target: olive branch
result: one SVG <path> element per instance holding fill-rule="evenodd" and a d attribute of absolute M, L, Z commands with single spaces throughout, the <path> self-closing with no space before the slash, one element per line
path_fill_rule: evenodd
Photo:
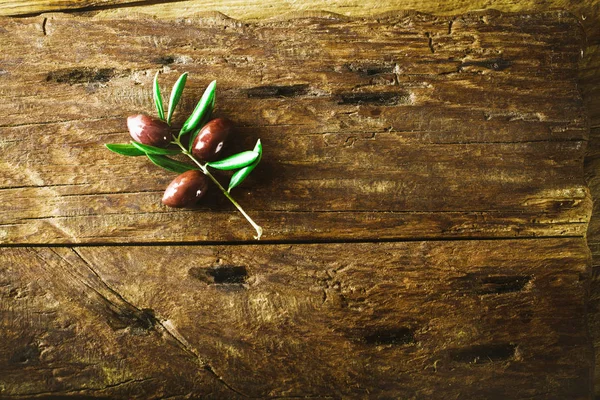
<path fill-rule="evenodd" d="M 171 92 L 166 116 L 158 79 L 158 71 L 154 77 L 153 88 L 153 98 L 158 116 L 158 121 L 153 119 L 140 129 L 148 128 L 153 133 L 166 131 L 166 136 L 162 135 L 160 141 L 152 137 L 134 134 L 130 126 L 130 133 L 134 139 L 128 143 L 118 143 L 104 144 L 108 149 L 118 154 L 126 156 L 145 156 L 154 164 L 169 171 L 182 174 L 192 170 L 199 170 L 215 184 L 223 194 L 237 209 L 253 227 L 256 232 L 255 239 L 260 240 L 264 230 L 257 224 L 251 218 L 231 195 L 231 190 L 242 183 L 256 167 L 262 158 L 262 145 L 259 138 L 252 150 L 241 152 L 220 160 L 201 162 L 194 154 L 194 145 L 204 133 L 210 138 L 211 133 L 207 127 L 215 106 L 216 94 L 216 80 L 210 83 L 190 116 L 186 120 L 177 134 L 172 133 L 171 122 L 174 111 L 182 95 L 187 79 L 188 72 L 182 74 L 175 83 Z M 209 168 L 225 171 L 235 171 L 231 177 L 226 190 L 210 171 Z M 182 162 L 168 156 L 183 154 L 192 161 L 194 165 Z M 182 142 L 182 138 L 190 133 L 189 144 L 186 148 Z M 178 148 L 166 148 L 173 144 Z M 221 150 L 219 146 L 217 153 Z"/>

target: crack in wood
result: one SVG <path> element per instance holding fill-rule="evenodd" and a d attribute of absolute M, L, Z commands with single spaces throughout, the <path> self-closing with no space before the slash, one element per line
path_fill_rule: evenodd
<path fill-rule="evenodd" d="M 219 382 L 227 388 L 237 394 L 248 398 L 249 396 L 234 388 L 219 375 L 213 368 L 197 351 L 187 340 L 184 336 L 179 333 L 170 320 L 159 321 L 159 323 L 162 327 L 172 338 L 176 340 L 180 347 L 195 360 L 199 363 L 200 367 L 211 375 Z"/>
<path fill-rule="evenodd" d="M 54 249 L 48 249 L 67 264 L 73 268 L 70 272 L 74 278 L 94 292 L 106 303 L 109 320 L 107 322 L 114 330 L 125 329 L 129 329 L 132 334 L 144 333 L 154 329 L 157 321 L 153 311 L 148 309 L 140 309 L 125 299 L 105 282 L 81 255 L 75 248 L 68 248 L 94 275 L 97 282 L 116 298 L 116 302 L 90 283 L 85 281 L 82 277 L 74 274 L 79 269 Z"/>
<path fill-rule="evenodd" d="M 382 329 L 377 329 L 371 332 L 367 332 L 358 339 L 369 345 L 399 345 L 414 344 L 416 343 L 415 336 L 415 330 L 409 327 L 401 326 L 403 327 L 397 327 Z"/>
<path fill-rule="evenodd" d="M 32 189 L 37 189 L 61 187 L 71 187 L 82 186 L 91 185 L 88 183 L 66 183 L 62 184 L 54 184 L 32 185 L 28 185 L 8 186 L 0 187 L 0 191 L 3 190 L 9 190 Z"/>
<path fill-rule="evenodd" d="M 259 213 L 285 214 L 289 215 L 296 214 L 307 214 L 348 215 L 355 214 L 378 215 L 434 215 L 438 214 L 447 215 L 464 215 L 509 214 L 513 213 L 518 214 L 523 214 L 523 211 L 518 209 L 500 210 L 459 210 L 455 211 L 435 210 L 430 211 L 414 210 L 379 210 L 375 211 L 355 209 L 339 210 L 298 210 L 276 209 L 267 209 L 263 210 L 253 209 L 252 212 Z M 34 221 L 38 220 L 43 221 L 76 219 L 83 217 L 103 216 L 104 215 L 115 216 L 124 215 L 122 216 L 173 214 L 173 211 L 167 210 L 156 210 L 158 211 L 144 212 L 145 211 L 127 213 L 121 212 L 85 213 L 73 215 L 54 215 L 34 217 L 26 217 L 18 218 L 18 221 Z M 588 224 L 585 220 L 578 219 L 559 221 L 563 225 L 575 225 Z M 211 213 L 218 214 L 229 214 L 232 210 L 211 210 Z M 0 223 L 0 227 L 18 224 L 14 221 L 9 223 Z M 540 217 L 545 214 L 543 212 L 532 214 L 532 217 Z M 546 201 L 556 201 L 563 202 L 566 200 L 560 199 L 549 199 Z M 177 211 L 180 213 L 196 213 L 192 210 L 190 211 Z M 141 191 L 139 192 L 124 193 L 127 194 L 146 193 L 148 192 Z M 549 220 L 548 224 L 555 224 L 557 223 Z M 544 223 L 541 221 L 535 221 L 536 224 Z M 84 194 L 80 196 L 92 196 L 94 195 Z M 120 194 L 122 193 L 116 192 L 110 194 Z M 572 205 L 577 205 L 574 201 Z"/>
<path fill-rule="evenodd" d="M 473 292 L 479 295 L 499 295 L 519 292 L 525 290 L 530 286 L 533 276 L 529 275 L 504 275 L 497 273 L 468 273 L 463 276 L 454 278 L 453 286 L 459 290 Z"/>
<path fill-rule="evenodd" d="M 121 115 L 110 115 L 108 116 L 99 117 L 93 118 L 81 118 L 50 121 L 31 122 L 15 124 L 4 124 L 0 125 L 0 128 L 13 128 L 33 126 L 44 125 L 62 124 L 76 122 L 96 122 L 104 120 L 113 119 L 121 119 L 124 117 Z"/>
<path fill-rule="evenodd" d="M 130 71 L 118 71 L 114 68 L 101 68 L 82 67 L 78 68 L 70 68 L 57 70 L 49 72 L 46 78 L 46 82 L 67 83 L 70 85 L 85 83 L 105 83 L 110 81 L 113 77 L 124 76 L 130 73 Z"/>
<path fill-rule="evenodd" d="M 230 285 L 234 287 L 243 287 L 248 278 L 248 272 L 246 266 L 236 265 L 222 265 L 218 264 L 207 268 L 193 267 L 188 270 L 188 275 L 200 281 L 210 285 Z M 216 255 L 216 256 L 218 260 L 218 255 Z"/>
<path fill-rule="evenodd" d="M 428 40 L 428 46 L 432 54 L 436 53 L 435 52 L 435 49 L 433 44 L 433 40 L 432 36 L 430 32 L 426 32 L 425 35 Z"/>
<path fill-rule="evenodd" d="M 411 104 L 411 94 L 405 91 L 393 91 L 389 92 L 367 92 L 343 93 L 339 95 L 338 105 L 367 105 L 388 106 L 386 107 L 402 104 Z"/>
<path fill-rule="evenodd" d="M 493 343 L 489 344 L 476 345 L 460 349 L 449 351 L 449 354 L 452 361 L 456 362 L 474 364 L 485 364 L 497 362 L 503 362 L 511 360 L 515 358 L 517 354 L 518 346 L 512 343 Z"/>
<path fill-rule="evenodd" d="M 38 12 L 23 12 L 20 8 L 19 11 L 12 14 L 4 15 L 19 18 L 36 17 L 48 12 L 62 13 L 67 14 L 78 14 L 88 12 L 93 12 L 113 10 L 117 10 L 126 8 L 130 8 L 133 6 L 148 6 L 164 4 L 168 4 L 188 1 L 186 0 L 128 0 L 127 2 L 121 3 L 108 1 L 108 4 L 102 4 L 106 2 L 86 1 L 82 2 L 83 5 L 78 5 L 78 3 L 64 3 L 58 2 L 53 4 L 48 2 L 44 4 L 50 8 L 44 8 Z"/>
<path fill-rule="evenodd" d="M 137 194 L 158 193 L 162 193 L 165 191 L 161 189 L 158 190 L 154 189 L 149 189 L 147 190 L 123 191 L 112 191 L 100 192 L 102 191 L 91 193 L 79 193 L 61 194 L 58 196 L 62 198 L 75 197 L 86 197 L 90 196 L 92 197 L 97 196 L 122 195 Z M 95 215 L 93 214 L 85 214 L 88 215 Z M 4 188 L 0 188 L 1 191 Z M 101 214 L 107 214 L 106 212 Z"/>
<path fill-rule="evenodd" d="M 244 397 L 250 397 L 236 389 L 226 382 L 221 376 L 217 374 L 213 368 L 177 330 L 170 320 L 161 320 L 161 319 L 152 315 L 152 324 L 156 323 L 159 326 L 173 339 L 180 345 L 178 346 L 199 363 L 200 367 L 207 371 L 222 384 L 230 390 Z M 97 278 L 102 285 L 119 299 L 141 314 L 145 314 L 145 310 L 139 308 L 127 300 L 122 295 L 109 285 L 83 256 L 77 249 L 71 247 L 70 249 L 83 263 Z"/>
<path fill-rule="evenodd" d="M 120 382 L 114 384 L 110 384 L 106 385 L 101 388 L 81 388 L 64 391 L 59 390 L 55 391 L 49 391 L 28 393 L 16 394 L 2 394 L 3 397 L 10 398 L 21 398 L 35 396 L 59 396 L 68 395 L 91 392 L 102 392 L 108 389 L 113 389 L 125 385 L 136 383 L 141 383 L 156 380 L 157 378 L 152 377 L 148 377 L 149 378 L 130 379 Z"/>
<path fill-rule="evenodd" d="M 506 60 L 502 58 L 493 58 L 495 59 L 490 59 L 478 61 L 475 60 L 471 61 L 466 61 L 460 64 L 458 68 L 459 72 L 463 70 L 466 67 L 473 66 L 480 67 L 496 71 L 502 71 L 512 66 L 512 62 L 510 60 Z"/>
<path fill-rule="evenodd" d="M 538 235 L 514 237 L 490 236 L 471 236 L 443 237 L 430 237 L 422 236 L 410 238 L 366 238 L 362 239 L 350 238 L 332 238 L 310 239 L 284 240 L 262 240 L 259 242 L 253 240 L 217 241 L 193 241 L 189 240 L 171 241 L 152 241 L 131 243 L 123 242 L 100 242 L 78 243 L 8 243 L 0 244 L 0 248 L 61 248 L 110 247 L 138 247 L 171 246 L 175 247 L 186 246 L 199 246 L 199 247 L 220 245 L 235 246 L 258 246 L 281 245 L 318 244 L 332 244 L 389 243 L 432 242 L 472 241 L 474 240 L 481 241 L 545 240 L 550 239 L 580 239 L 586 236 L 582 234 L 580 235 L 554 235 L 544 236 Z"/>
<path fill-rule="evenodd" d="M 245 90 L 248 98 L 258 98 L 260 99 L 278 97 L 299 97 L 308 96 L 310 93 L 310 88 L 308 84 L 296 84 L 294 85 L 272 85 L 249 88 Z"/>
<path fill-rule="evenodd" d="M 306 395 L 300 395 L 296 396 L 292 395 L 290 396 L 275 396 L 265 397 L 265 399 L 273 400 L 276 399 L 280 400 L 291 399 L 331 399 L 338 398 L 334 396 Z"/>

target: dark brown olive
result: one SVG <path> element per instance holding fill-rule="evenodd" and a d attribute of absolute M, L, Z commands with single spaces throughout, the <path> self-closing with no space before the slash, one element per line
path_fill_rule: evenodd
<path fill-rule="evenodd" d="M 170 128 L 168 124 L 160 119 L 154 118 L 144 114 L 140 114 L 128 117 L 127 124 L 131 137 L 136 141 L 143 144 L 164 148 L 170 143 L 171 139 Z"/>
<path fill-rule="evenodd" d="M 208 187 L 208 181 L 205 175 L 201 172 L 197 170 L 190 170 L 181 174 L 172 181 L 166 189 L 161 202 L 167 206 L 180 208 L 183 207 L 193 207 L 203 197 Z"/>
<path fill-rule="evenodd" d="M 220 158 L 226 140 L 232 130 L 233 126 L 232 122 L 230 120 L 223 118 L 217 118 L 210 121 L 201 129 L 193 143 L 192 149 L 192 153 L 199 161 L 203 162 L 214 161 Z"/>

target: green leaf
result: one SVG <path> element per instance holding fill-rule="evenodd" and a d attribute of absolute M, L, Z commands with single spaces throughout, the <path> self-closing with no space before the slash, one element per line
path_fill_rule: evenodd
<path fill-rule="evenodd" d="M 130 144 L 105 144 L 105 147 L 111 151 L 121 155 L 128 156 L 141 156 L 145 155 L 145 152 L 141 150 Z"/>
<path fill-rule="evenodd" d="M 253 170 L 256 166 L 258 164 L 253 164 L 249 166 L 239 170 L 235 172 L 232 176 L 229 184 L 228 191 L 230 193 L 232 189 L 242 183 Z"/>
<path fill-rule="evenodd" d="M 179 136 L 187 133 L 193 130 L 204 120 L 206 116 L 211 114 L 215 103 L 216 81 L 212 81 L 208 86 L 193 112 L 183 125 L 180 131 Z"/>
<path fill-rule="evenodd" d="M 152 163 L 171 172 L 182 173 L 190 170 L 199 169 L 193 166 L 167 157 L 162 155 L 158 155 L 146 154 Z"/>
<path fill-rule="evenodd" d="M 235 187 L 242 183 L 249 175 L 258 164 L 262 157 L 262 145 L 259 138 L 256 144 L 253 152 L 258 153 L 257 159 L 251 164 L 235 172 L 232 176 L 229 183 L 228 192 Z"/>
<path fill-rule="evenodd" d="M 259 159 L 262 155 L 262 144 L 260 140 L 261 139 L 258 139 L 253 150 L 255 152 L 259 153 Z"/>
<path fill-rule="evenodd" d="M 207 166 L 220 170 L 232 170 L 242 168 L 248 166 L 254 162 L 259 157 L 259 153 L 252 151 L 245 151 L 233 155 L 224 159 L 214 162 L 209 162 Z"/>
<path fill-rule="evenodd" d="M 175 149 L 165 149 L 143 144 L 135 141 L 131 141 L 131 145 L 140 150 L 146 154 L 161 155 L 171 155 L 180 154 L 180 151 Z"/>
<path fill-rule="evenodd" d="M 211 118 L 215 103 L 215 96 L 213 96 L 212 101 L 208 110 L 202 118 L 200 122 L 197 126 L 197 129 L 190 136 L 188 151 L 191 152 L 192 150 L 193 144 L 195 140 L 199 133 L 202 129 L 209 121 Z"/>
<path fill-rule="evenodd" d="M 175 109 L 179 101 L 186 83 L 188 73 L 186 72 L 181 75 L 174 85 L 172 89 L 171 94 L 169 101 L 168 114 L 166 122 L 170 124 L 171 119 Z"/>
<path fill-rule="evenodd" d="M 159 118 L 164 121 L 165 120 L 164 113 L 163 101 L 158 82 L 158 77 L 159 73 L 157 70 L 157 72 L 154 79 L 153 90 L 153 96 L 154 100 L 157 110 Z"/>

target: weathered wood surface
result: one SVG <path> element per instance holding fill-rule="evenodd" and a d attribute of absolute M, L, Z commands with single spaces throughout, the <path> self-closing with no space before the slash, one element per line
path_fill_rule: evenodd
<path fill-rule="evenodd" d="M 75 11 L 79 10 L 100 11 L 101 17 L 112 18 L 116 15 L 122 15 L 133 12 L 139 12 L 164 18 L 185 16 L 198 10 L 219 11 L 233 18 L 244 20 L 263 20 L 267 18 L 317 10 L 322 10 L 350 16 L 366 16 L 402 10 L 414 10 L 439 15 L 457 15 L 475 10 L 494 9 L 505 12 L 517 12 L 548 11 L 554 9 L 564 9 L 576 15 L 596 39 L 600 38 L 598 28 L 600 21 L 600 5 L 597 0 L 547 0 L 542 2 L 538 0 L 449 0 L 441 2 L 437 0 L 389 0 L 384 2 L 372 0 L 333 0 L 326 3 L 314 0 L 293 1 L 261 0 L 232 1 L 196 0 L 181 1 L 159 0 L 148 1 L 140 0 L 9 0 L 0 3 L 0 15 L 28 15 L 52 11 Z"/>
<path fill-rule="evenodd" d="M 589 255 L 584 238 L 556 239 L 298 245 L 10 248 L 0 253 L 0 329 L 5 333 L 0 345 L 0 395 L 4 398 L 29 398 L 50 395 L 91 396 L 111 398 L 308 398 L 497 399 L 588 399 L 591 392 L 591 352 L 585 326 L 585 289 Z"/>
<path fill-rule="evenodd" d="M 590 123 L 590 136 L 587 147 L 584 170 L 591 194 L 594 200 L 594 206 L 586 237 L 592 254 L 592 276 L 590 294 L 588 301 L 588 311 L 590 331 L 596 351 L 595 384 L 595 395 L 600 398 L 600 213 L 600 204 L 597 199 L 600 198 L 600 63 L 600 45 L 594 43 L 586 48 L 585 56 L 580 63 L 580 87 L 588 111 Z"/>
<path fill-rule="evenodd" d="M 361 16 L 379 14 L 383 12 L 413 9 L 440 15 L 454 15 L 477 9 L 496 9 L 501 11 L 522 12 L 543 11 L 553 7 L 562 8 L 573 13 L 580 21 L 585 30 L 588 42 L 580 68 L 581 73 L 579 86 L 586 101 L 590 121 L 591 133 L 586 159 L 586 175 L 593 199 L 600 196 L 600 181 L 598 173 L 600 169 L 600 140 L 598 139 L 600 130 L 600 89 L 600 59 L 598 50 L 600 38 L 600 3 L 596 0 L 552 0 L 543 2 L 519 0 L 449 0 L 441 2 L 437 0 L 393 0 L 384 2 L 369 0 L 342 0 L 330 1 L 326 4 L 309 0 L 287 2 L 263 0 L 257 1 L 228 1 L 211 2 L 203 0 L 195 0 L 175 2 L 168 1 L 165 5 L 155 1 L 141 5 L 123 0 L 90 1 L 20 0 L 0 2 L 0 15 L 20 15 L 54 11 L 93 10 L 95 18 L 109 18 L 134 12 L 160 17 L 184 15 L 192 10 L 210 10 L 222 12 L 234 18 L 245 20 L 258 20 L 310 10 L 320 9 L 346 15 Z M 592 251 L 593 259 L 594 277 L 600 276 L 600 220 L 596 207 L 593 212 L 587 238 Z M 597 316 L 600 312 L 600 280 L 594 278 L 589 305 L 590 311 L 592 334 L 596 342 L 596 348 L 600 349 L 600 320 Z M 597 395 L 600 395 L 600 368 L 596 368 Z M 129 7 L 117 8 L 125 5 Z"/>
<path fill-rule="evenodd" d="M 496 398 L 585 399 L 591 396 L 592 351 L 587 333 L 585 306 L 589 259 L 584 237 L 592 203 L 583 180 L 582 164 L 589 124 L 574 80 L 583 42 L 576 17 L 559 12 L 528 16 L 476 13 L 462 17 L 438 18 L 412 13 L 376 18 L 348 20 L 334 16 L 245 24 L 216 15 L 185 20 L 107 19 L 57 15 L 1 21 L 3 119 L 0 141 L 0 200 L 7 208 L 0 213 L 0 241 L 4 244 L 137 243 L 218 240 L 220 246 L 5 247 L 0 254 L 0 335 L 0 397 L 213 398 L 259 397 L 400 398 Z M 123 159 L 100 150 L 104 142 L 127 140 L 123 117 L 139 110 L 152 111 L 149 82 L 157 68 L 168 85 L 183 71 L 191 71 L 184 107 L 188 112 L 210 78 L 219 79 L 219 111 L 240 123 L 241 149 L 261 136 L 266 148 L 264 164 L 237 197 L 267 229 L 267 239 L 286 240 L 523 237 L 519 240 L 423 241 L 395 243 L 227 245 L 252 236 L 245 224 L 217 194 L 200 211 L 172 211 L 159 206 L 160 193 L 172 177 L 138 159 Z"/>
<path fill-rule="evenodd" d="M 349 20 L 328 17 L 245 24 L 217 15 L 184 20 L 95 20 L 61 15 L 0 21 L 2 58 L 1 93 L 4 98 L 0 168 L 3 177 L 0 192 L 0 240 L 4 243 L 143 242 L 248 240 L 252 236 L 244 221 L 216 192 L 201 211 L 172 211 L 160 205 L 161 192 L 173 176 L 140 159 L 123 158 L 101 149 L 102 143 L 127 141 L 123 117 L 139 111 L 152 112 L 150 83 L 155 70 L 164 70 L 163 82 L 170 85 L 183 70 L 191 73 L 182 109 L 190 111 L 206 82 L 219 80 L 218 111 L 239 123 L 240 150 L 260 137 L 266 147 L 262 165 L 235 196 L 265 229 L 265 240 L 308 239 L 554 236 L 583 236 L 592 204 L 581 171 L 589 126 L 575 79 L 583 41 L 576 18 L 558 11 L 528 16 L 492 12 L 445 19 L 416 14 Z"/>

